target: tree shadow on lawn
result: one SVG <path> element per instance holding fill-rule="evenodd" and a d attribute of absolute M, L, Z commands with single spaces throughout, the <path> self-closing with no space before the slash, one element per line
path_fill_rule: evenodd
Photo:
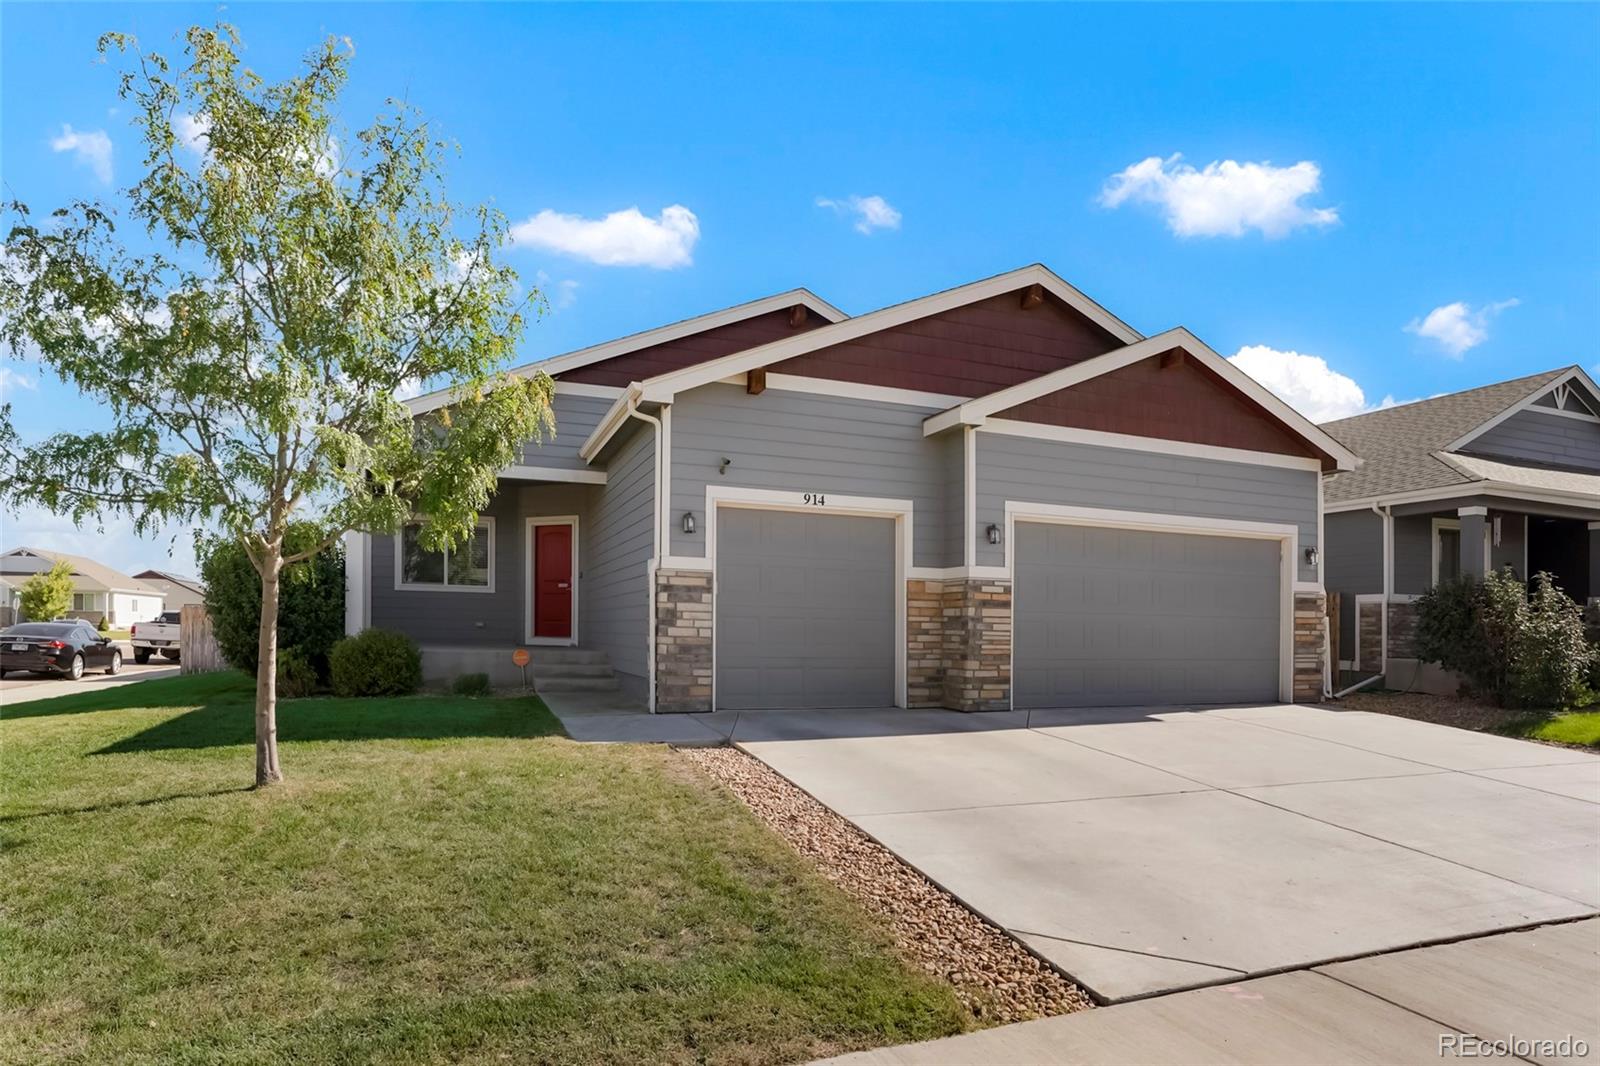
<path fill-rule="evenodd" d="M 536 697 L 480 698 L 423 695 L 406 697 L 318 698 L 280 701 L 276 716 L 279 742 L 394 740 L 427 740 L 473 737 L 533 738 L 564 735 L 559 723 Z M 162 721 L 94 752 L 98 755 L 165 750 L 187 750 L 253 744 L 255 737 L 253 693 L 247 684 L 244 690 L 208 700 L 189 712 Z"/>

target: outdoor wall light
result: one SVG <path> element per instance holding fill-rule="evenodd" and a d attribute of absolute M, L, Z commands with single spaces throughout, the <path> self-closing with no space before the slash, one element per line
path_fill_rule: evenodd
<path fill-rule="evenodd" d="M 1307 565 L 1312 566 L 1316 566 L 1319 558 L 1319 549 L 1315 546 L 1310 546 L 1304 549 L 1303 554 Z"/>
<path fill-rule="evenodd" d="M 988 543 L 992 545 L 999 545 L 1001 542 L 1001 531 L 999 525 L 990 523 L 986 530 Z"/>
<path fill-rule="evenodd" d="M 693 535 L 696 531 L 696 521 L 693 512 L 685 512 L 682 517 L 681 526 L 683 533 Z"/>

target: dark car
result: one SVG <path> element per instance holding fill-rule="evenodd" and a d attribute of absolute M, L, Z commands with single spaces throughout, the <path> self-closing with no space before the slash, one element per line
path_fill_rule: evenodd
<path fill-rule="evenodd" d="M 118 673 L 123 665 L 121 648 L 84 622 L 68 620 L 56 622 L 31 622 L 17 624 L 0 631 L 0 676 L 20 671 L 46 672 L 79 679 L 87 669 L 102 669 L 108 674 Z"/>

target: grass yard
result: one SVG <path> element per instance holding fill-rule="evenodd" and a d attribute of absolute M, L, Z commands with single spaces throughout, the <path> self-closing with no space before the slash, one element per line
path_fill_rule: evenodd
<path fill-rule="evenodd" d="M 663 747 L 575 745 L 536 699 L 301 700 L 279 708 L 285 785 L 252 792 L 250 680 L 227 674 L 158 680 L 20 705 L 0 719 L 0 1059 L 9 1062 L 731 1062 L 793 1062 L 844 1050 L 951 1034 L 971 1025 L 949 989 L 905 965 L 866 916 L 724 792 Z"/>
<path fill-rule="evenodd" d="M 1514 723 L 1502 731 L 1512 735 L 1578 746 L 1600 747 L 1600 712 L 1592 711 L 1566 713 Z"/>

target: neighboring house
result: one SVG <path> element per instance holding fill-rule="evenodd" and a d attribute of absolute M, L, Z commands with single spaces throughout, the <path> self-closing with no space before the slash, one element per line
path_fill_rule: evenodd
<path fill-rule="evenodd" d="M 0 628 L 13 624 L 17 621 L 20 598 L 19 583 L 4 577 L 0 577 Z"/>
<path fill-rule="evenodd" d="M 1578 603 L 1600 598 L 1600 390 L 1581 368 L 1573 366 L 1332 422 L 1321 427 L 1363 458 L 1361 468 L 1328 477 L 1325 488 L 1326 579 L 1328 591 L 1341 593 L 1341 660 L 1361 672 L 1391 672 L 1390 683 L 1452 688 L 1454 683 L 1434 670 L 1419 670 L 1411 644 L 1415 598 L 1440 579 L 1510 567 L 1521 579 L 1544 570 Z"/>
<path fill-rule="evenodd" d="M 159 570 L 149 569 L 134 575 L 137 579 L 162 591 L 165 597 L 164 606 L 165 611 L 176 611 L 187 605 L 204 605 L 205 587 L 196 579 Z"/>
<path fill-rule="evenodd" d="M 0 577 L 19 588 L 33 574 L 49 570 L 57 561 L 66 560 L 72 567 L 73 594 L 70 616 L 98 623 L 103 616 L 111 625 L 119 628 L 155 618 L 163 609 L 164 593 L 152 585 L 82 556 L 28 547 L 20 547 L 0 554 Z"/>
<path fill-rule="evenodd" d="M 421 643 L 428 676 L 486 669 L 507 677 L 514 648 L 532 647 L 535 679 L 611 668 L 624 689 L 659 711 L 809 707 L 1031 707 L 1318 699 L 1323 691 L 1319 492 L 1322 471 L 1352 469 L 1355 456 L 1182 328 L 1146 338 L 1048 270 L 1036 265 L 853 318 L 799 289 L 530 365 L 556 379 L 554 438 L 524 446 L 467 544 L 446 554 L 423 551 L 413 527 L 393 536 L 349 538 L 347 628 L 401 629 Z M 439 392 L 410 401 L 418 417 L 451 402 Z"/>

